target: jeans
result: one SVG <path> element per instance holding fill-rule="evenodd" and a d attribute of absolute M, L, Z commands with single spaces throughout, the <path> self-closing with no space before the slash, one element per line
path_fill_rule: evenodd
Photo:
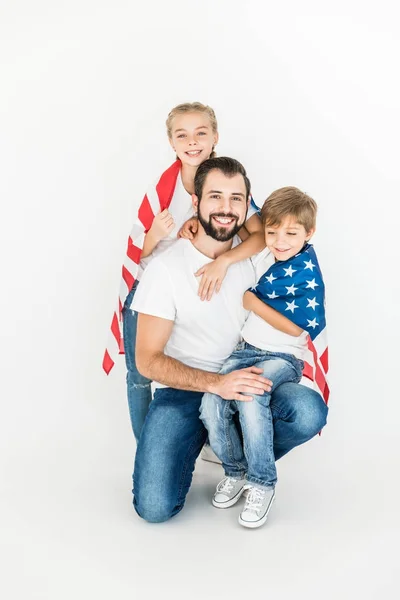
<path fill-rule="evenodd" d="M 152 398 L 151 384 L 151 380 L 141 375 L 137 369 L 135 359 L 135 350 L 138 313 L 129 309 L 139 281 L 135 281 L 132 289 L 126 299 L 123 310 L 123 331 L 125 358 L 127 370 L 126 383 L 127 381 L 127 393 L 131 424 L 136 441 L 138 441 Z"/>
<path fill-rule="evenodd" d="M 207 432 L 199 416 L 199 412 L 203 394 L 199 392 L 182 391 L 171 388 L 156 389 L 137 448 L 135 463 L 135 473 L 134 506 L 139 516 L 150 522 L 163 522 L 177 514 L 183 507 L 191 482 L 196 460 L 207 437 Z M 282 383 L 272 394 L 270 405 L 274 429 L 274 437 L 273 446 L 276 461 L 295 447 L 306 442 L 316 435 L 325 426 L 328 409 L 321 396 L 315 391 L 305 386 L 293 383 Z"/>
<path fill-rule="evenodd" d="M 274 487 L 277 480 L 273 443 L 274 431 L 270 406 L 271 392 L 266 392 L 260 395 L 248 394 L 253 397 L 253 401 L 245 402 L 232 400 L 228 401 L 214 394 L 204 394 L 202 402 L 200 416 L 207 430 L 211 447 L 222 462 L 226 476 L 242 479 L 246 477 L 248 481 L 259 486 Z M 273 384 L 272 389 L 276 390 L 279 385 L 286 382 L 298 383 L 302 376 L 303 362 L 292 355 L 261 350 L 245 342 L 240 342 L 221 370 L 221 374 L 229 373 L 235 370 L 255 366 L 263 370 L 263 376 L 270 379 Z M 240 436 L 233 416 L 238 413 L 242 437 Z"/>

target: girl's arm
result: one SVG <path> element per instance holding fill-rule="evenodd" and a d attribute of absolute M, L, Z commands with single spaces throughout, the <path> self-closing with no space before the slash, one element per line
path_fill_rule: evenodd
<path fill-rule="evenodd" d="M 265 242 L 264 233 L 261 221 L 258 215 L 256 213 L 246 221 L 246 225 L 241 228 L 239 235 L 243 242 L 220 256 L 212 262 L 205 265 L 196 272 L 195 276 L 202 276 L 198 293 L 202 300 L 210 300 L 214 292 L 218 293 L 229 266 L 235 263 L 246 259 L 256 254 L 265 248 Z"/>
<path fill-rule="evenodd" d="M 155 216 L 151 227 L 145 236 L 143 248 L 141 254 L 141 258 L 145 258 L 151 254 L 160 241 L 169 235 L 175 225 L 171 213 L 166 209 Z"/>
<path fill-rule="evenodd" d="M 303 333 L 303 329 L 302 329 L 296 325 L 286 317 L 262 301 L 253 293 L 249 291 L 246 291 L 243 300 L 243 305 L 246 310 L 250 310 L 273 327 L 289 335 L 297 337 Z"/>

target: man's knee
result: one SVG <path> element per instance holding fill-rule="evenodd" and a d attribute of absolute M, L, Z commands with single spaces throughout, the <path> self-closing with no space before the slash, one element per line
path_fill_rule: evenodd
<path fill-rule="evenodd" d="M 161 523 L 167 521 L 180 511 L 182 507 L 177 507 L 165 500 L 160 500 L 149 502 L 143 502 L 137 501 L 135 497 L 133 503 L 138 515 L 146 521 L 152 523 Z"/>
<path fill-rule="evenodd" d="M 273 394 L 271 406 L 274 418 L 282 422 L 290 426 L 292 433 L 296 430 L 296 437 L 300 443 L 309 440 L 321 431 L 325 425 L 327 420 L 328 408 L 320 394 L 314 390 L 306 386 L 292 383 L 285 383 L 278 387 Z"/>
<path fill-rule="evenodd" d="M 298 403 L 294 408 L 294 420 L 299 431 L 305 439 L 310 439 L 319 433 L 323 428 L 326 425 L 328 412 L 328 407 L 321 397 L 317 392 L 313 392 L 313 394 L 309 394 L 306 401 Z"/>

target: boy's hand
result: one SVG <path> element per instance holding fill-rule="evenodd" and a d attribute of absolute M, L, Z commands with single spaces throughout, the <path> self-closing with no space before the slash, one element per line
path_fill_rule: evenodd
<path fill-rule="evenodd" d="M 261 375 L 262 369 L 255 367 L 247 367 L 249 368 L 237 370 L 225 375 L 220 375 L 218 383 L 210 388 L 209 392 L 217 395 L 226 400 L 252 401 L 253 397 L 245 394 L 262 395 L 265 391 L 269 392 L 271 390 L 272 382 Z"/>
<path fill-rule="evenodd" d="M 178 238 L 193 239 L 194 235 L 197 233 L 198 227 L 198 221 L 197 217 L 192 217 L 192 218 L 186 221 L 182 226 L 177 235 Z"/>
<path fill-rule="evenodd" d="M 198 294 L 202 300 L 210 300 L 214 292 L 217 293 L 219 292 L 229 266 L 229 263 L 223 254 L 215 260 L 201 267 L 195 274 L 196 277 L 202 276 L 199 286 Z"/>
<path fill-rule="evenodd" d="M 172 215 L 166 208 L 165 210 L 156 215 L 154 219 L 151 227 L 148 233 L 151 233 L 152 237 L 157 243 L 161 240 L 168 236 L 175 226 L 175 224 Z"/>

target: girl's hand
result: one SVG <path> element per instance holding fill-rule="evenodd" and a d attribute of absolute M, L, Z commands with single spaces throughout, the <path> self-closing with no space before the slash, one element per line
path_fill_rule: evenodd
<path fill-rule="evenodd" d="M 201 267 L 195 274 L 196 277 L 202 275 L 199 287 L 198 294 L 202 300 L 210 300 L 214 292 L 218 293 L 220 289 L 228 268 L 229 267 L 229 263 L 226 258 L 222 255 L 212 262 Z"/>
<path fill-rule="evenodd" d="M 166 208 L 165 210 L 156 215 L 154 219 L 151 227 L 148 233 L 152 233 L 151 234 L 156 243 L 168 236 L 175 226 L 175 224 L 172 215 Z"/>
<path fill-rule="evenodd" d="M 182 226 L 177 235 L 178 238 L 193 239 L 194 235 L 197 233 L 198 227 L 198 221 L 197 217 L 192 217 L 192 218 L 186 221 Z"/>

